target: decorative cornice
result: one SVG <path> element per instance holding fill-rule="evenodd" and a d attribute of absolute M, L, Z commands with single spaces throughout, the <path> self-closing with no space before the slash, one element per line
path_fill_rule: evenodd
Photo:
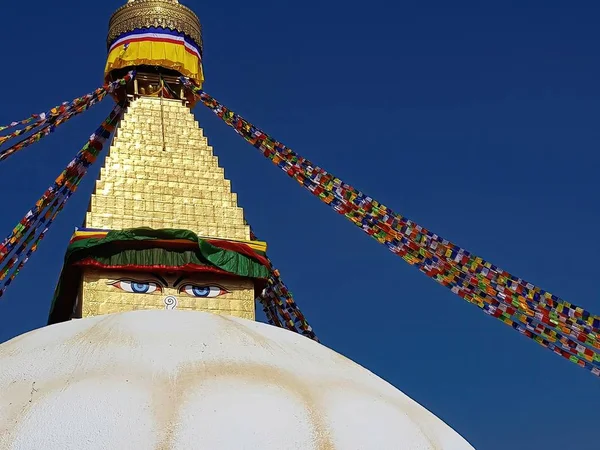
<path fill-rule="evenodd" d="M 203 50 L 202 35 L 201 25 L 198 16 L 190 9 L 180 4 L 176 1 L 160 0 L 133 0 L 117 9 L 110 19 L 107 46 L 110 47 L 111 43 L 122 34 L 137 29 L 152 27 L 161 27 L 185 33 L 197 43 L 201 51 Z"/>

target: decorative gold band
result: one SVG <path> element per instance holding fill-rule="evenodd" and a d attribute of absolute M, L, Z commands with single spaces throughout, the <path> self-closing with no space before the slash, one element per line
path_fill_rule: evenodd
<path fill-rule="evenodd" d="M 119 8 L 112 16 L 109 25 L 109 31 L 107 41 L 107 46 L 110 47 L 111 43 L 123 33 L 139 29 L 150 27 L 160 27 L 179 31 L 184 33 L 193 39 L 199 46 L 202 52 L 203 48 L 201 30 L 201 25 L 198 17 L 192 10 L 180 4 L 157 0 L 135 0 L 134 2 L 128 3 Z"/>

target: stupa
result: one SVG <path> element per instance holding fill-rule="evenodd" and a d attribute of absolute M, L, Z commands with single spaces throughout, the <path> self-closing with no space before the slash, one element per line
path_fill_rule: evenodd
<path fill-rule="evenodd" d="M 254 240 L 232 188 L 191 111 L 195 100 L 184 92 L 178 77 L 185 76 L 199 86 L 203 83 L 201 26 L 197 16 L 176 0 L 130 0 L 113 14 L 109 27 L 106 81 L 115 80 L 135 68 L 136 79 L 118 99 L 127 101 L 127 109 L 119 125 L 95 187 L 83 225 L 75 231 L 64 260 L 64 265 L 46 326 L 0 345 L 0 448 L 5 449 L 365 449 L 464 450 L 473 449 L 459 434 L 403 393 L 360 366 L 306 337 L 255 321 L 255 294 L 265 287 L 269 273 L 265 242 Z"/>

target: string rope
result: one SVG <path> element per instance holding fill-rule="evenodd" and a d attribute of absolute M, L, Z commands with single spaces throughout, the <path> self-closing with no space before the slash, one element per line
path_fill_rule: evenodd
<path fill-rule="evenodd" d="M 265 255 L 271 269 L 271 273 L 266 287 L 257 298 L 262 305 L 266 316 L 269 323 L 281 328 L 285 327 L 289 330 L 303 335 L 318 342 L 319 340 L 297 305 L 291 292 L 282 280 L 278 269 L 275 268 L 267 255 Z M 250 231 L 252 240 L 257 240 L 256 236 L 251 228 Z"/>
<path fill-rule="evenodd" d="M 41 128 L 28 137 L 16 143 L 7 149 L 0 151 L 0 161 L 4 160 L 13 154 L 36 142 L 55 131 L 56 127 L 68 121 L 73 117 L 86 111 L 91 107 L 100 102 L 105 98 L 107 94 L 112 94 L 120 87 L 128 83 L 134 77 L 135 72 L 131 71 L 123 78 L 106 84 L 93 92 L 81 97 L 76 98 L 70 103 L 66 102 L 40 115 L 33 115 L 41 119 L 22 129 L 16 130 L 12 134 L 5 136 L 0 136 L 0 145 L 37 128 Z"/>
<path fill-rule="evenodd" d="M 181 79 L 185 86 L 206 106 L 276 165 L 312 193 L 393 252 L 437 282 L 449 288 L 452 292 L 533 340 L 600 377 L 600 338 L 600 317 L 595 315 L 493 265 L 419 225 L 405 218 L 294 152 L 227 108 L 186 79 Z"/>
<path fill-rule="evenodd" d="M 57 110 L 63 106 L 67 105 L 69 102 L 64 102 L 54 107 L 50 111 L 38 114 L 33 114 L 29 117 L 25 119 L 18 121 L 14 121 L 9 124 L 0 127 L 0 132 L 15 127 L 19 125 L 25 125 L 30 123 L 34 121 L 39 122 L 43 122 L 52 110 Z M 125 44 L 117 57 L 117 60 L 121 60 L 122 58 L 128 50 L 130 44 Z M 117 80 L 114 82 L 108 83 L 109 86 L 119 84 L 124 80 Z M 132 78 L 135 74 L 135 71 L 130 71 L 125 78 L 131 76 Z M 78 99 L 74 99 L 72 103 L 83 97 L 79 97 Z M 107 84 L 103 85 L 107 87 Z"/>
<path fill-rule="evenodd" d="M 29 117 L 25 119 L 18 121 L 14 121 L 9 124 L 2 126 L 0 126 L 0 132 L 15 127 L 19 125 L 25 125 L 30 123 L 34 121 L 39 122 L 45 120 L 45 114 L 47 113 L 42 113 L 40 114 L 33 114 Z M 62 105 L 59 105 L 54 108 L 58 108 Z"/>
<path fill-rule="evenodd" d="M 30 131 L 31 129 L 43 126 L 40 130 L 10 147 L 0 152 L 0 162 L 18 151 L 38 141 L 44 137 L 55 131 L 56 127 L 67 121 L 71 118 L 85 111 L 96 103 L 102 101 L 105 95 L 103 94 L 97 97 L 99 98 L 90 99 L 89 103 L 87 103 L 78 108 L 74 108 L 70 111 L 52 118 L 34 126 L 27 127 L 26 132 Z"/>
<path fill-rule="evenodd" d="M 7 238 L 0 245 L 0 298 L 35 251 L 51 225 L 66 203 L 76 190 L 88 169 L 95 162 L 107 139 L 109 139 L 122 115 L 124 105 L 119 102 L 75 157 L 61 173 L 33 207 L 29 210 Z M 41 229 L 41 233 L 36 233 Z"/>

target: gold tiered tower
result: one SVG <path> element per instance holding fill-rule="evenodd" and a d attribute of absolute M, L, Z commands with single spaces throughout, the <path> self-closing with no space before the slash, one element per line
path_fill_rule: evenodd
<path fill-rule="evenodd" d="M 100 174 L 85 222 L 85 227 L 117 229 L 147 226 L 153 228 L 187 228 L 203 236 L 243 240 L 250 239 L 249 227 L 245 224 L 242 210 L 237 204 L 237 195 L 231 192 L 231 182 L 224 177 L 224 171 L 218 164 L 218 160 L 189 108 L 183 105 L 181 101 L 147 97 L 141 97 L 132 101 L 121 121 Z"/>
<path fill-rule="evenodd" d="M 191 98 L 186 99 L 178 77 L 184 74 L 199 86 L 203 82 L 201 26 L 195 14 L 175 0 L 131 0 L 117 10 L 111 19 L 108 42 L 109 54 L 105 74 L 106 79 L 116 79 L 129 70 L 136 69 L 136 80 L 127 89 L 127 109 L 119 125 L 96 184 L 83 227 L 87 232 L 147 228 L 154 230 L 173 229 L 188 230 L 203 238 L 218 239 L 230 244 L 256 245 L 250 242 L 250 232 L 231 186 L 191 111 Z M 70 318 L 97 315 L 141 309 L 172 309 L 173 301 L 179 309 L 201 310 L 251 319 L 255 318 L 255 291 L 258 285 L 252 277 L 235 276 L 213 268 L 201 273 L 190 273 L 177 267 L 160 271 L 153 262 L 152 269 L 113 270 L 106 263 L 100 268 L 84 264 L 77 278 L 80 286 Z M 50 323 L 65 319 L 64 310 L 72 307 L 63 301 L 60 291 Z M 62 308 L 62 316 L 55 311 Z"/>
<path fill-rule="evenodd" d="M 242 210 L 237 204 L 237 195 L 231 191 L 231 182 L 224 177 L 224 171 L 218 164 L 218 160 L 189 108 L 180 101 L 149 97 L 141 97 L 132 101 L 120 124 L 96 186 L 85 221 L 85 227 L 111 230 L 144 227 L 156 229 L 167 228 L 182 228 L 190 230 L 201 236 L 245 241 L 250 239 L 249 227 L 245 224 Z M 103 274 L 88 270 L 84 274 L 82 287 L 83 317 L 146 308 L 163 308 L 161 296 L 130 295 L 126 292 L 116 293 Z M 179 302 L 179 308 L 205 310 L 254 319 L 254 288 L 251 280 L 239 280 L 235 289 L 225 298 Z"/>

